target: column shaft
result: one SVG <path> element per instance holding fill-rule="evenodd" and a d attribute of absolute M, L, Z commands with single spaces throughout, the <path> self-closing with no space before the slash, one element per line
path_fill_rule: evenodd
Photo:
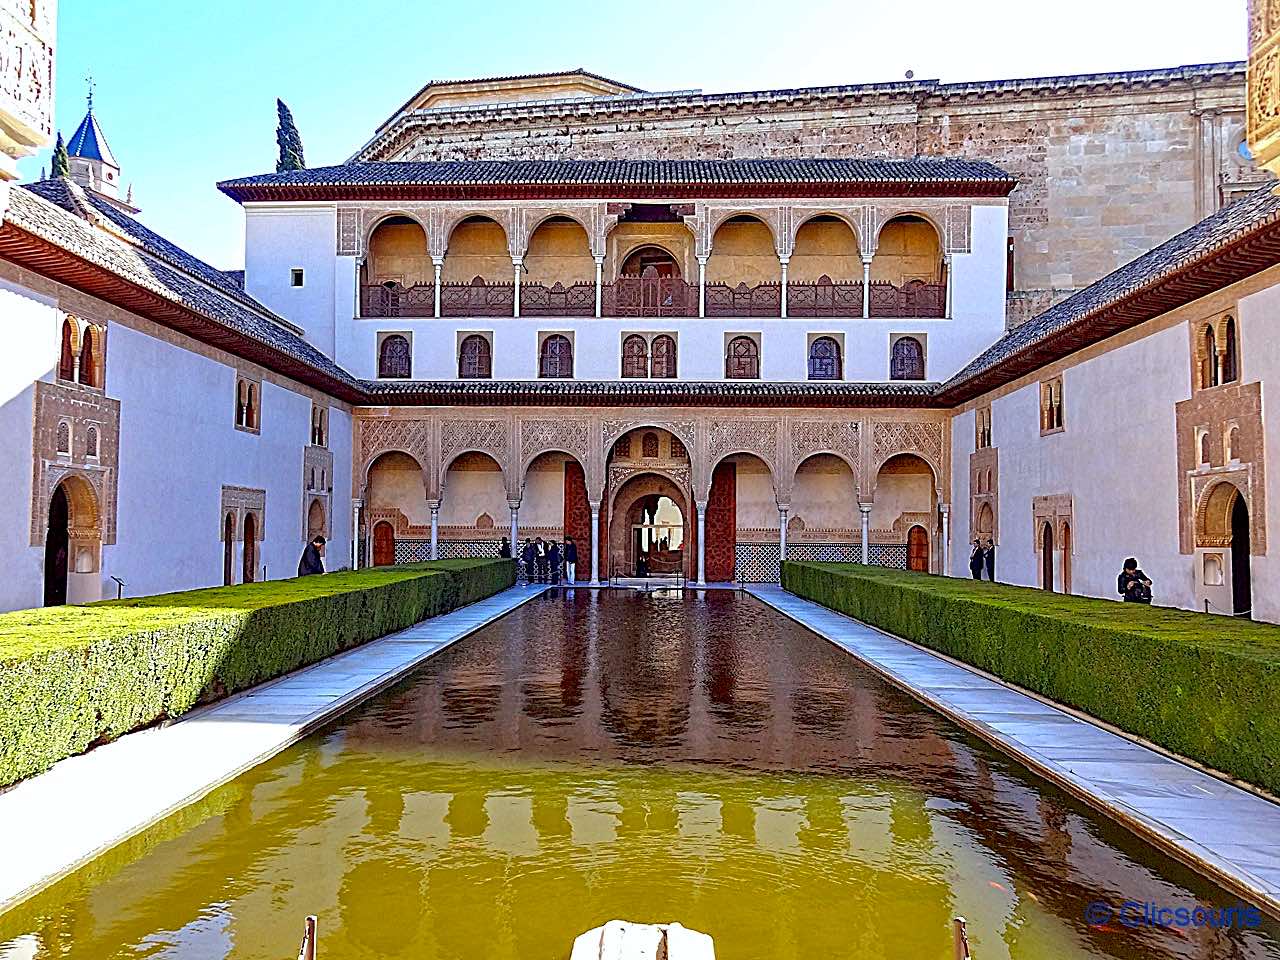
<path fill-rule="evenodd" d="M 443 257 L 433 257 L 434 279 L 434 316 L 438 319 L 441 315 L 441 293 L 442 271 Z"/>
<path fill-rule="evenodd" d="M 865 565 L 869 564 L 870 559 L 869 550 L 869 520 L 871 509 L 870 504 L 859 504 L 859 508 L 861 515 L 861 545 L 862 563 Z"/>
<path fill-rule="evenodd" d="M 953 297 L 952 256 L 949 254 L 944 257 L 944 267 L 946 276 L 945 293 L 945 317 L 950 318 L 953 316 Z"/>
<path fill-rule="evenodd" d="M 600 581 L 599 576 L 599 520 L 600 502 L 590 502 L 591 514 L 591 533 L 590 552 L 591 584 L 598 586 Z"/>
<path fill-rule="evenodd" d="M 430 559 L 433 561 L 439 559 L 438 544 L 438 526 L 439 502 L 429 502 L 430 512 Z"/>
<path fill-rule="evenodd" d="M 602 315 L 602 287 L 603 267 L 604 257 L 595 257 L 595 316 L 599 319 Z"/>
<path fill-rule="evenodd" d="M 779 536 L 780 560 L 784 562 L 787 558 L 787 531 L 789 506 L 779 506 L 779 512 L 780 523 Z"/>
<path fill-rule="evenodd" d="M 788 315 L 788 270 L 789 258 L 780 258 L 781 270 L 780 316 L 785 319 Z"/>
<path fill-rule="evenodd" d="M 514 279 L 513 298 L 513 317 L 517 318 L 520 317 L 520 287 L 522 268 L 522 258 L 518 257 L 512 257 Z"/>
<path fill-rule="evenodd" d="M 869 318 L 869 308 L 871 277 L 871 259 L 863 257 L 863 293 L 862 314 L 863 318 Z"/>
<path fill-rule="evenodd" d="M 697 585 L 702 586 L 706 584 L 705 569 L 705 521 L 706 501 L 696 501 L 697 521 Z"/>
<path fill-rule="evenodd" d="M 705 317 L 705 297 L 706 275 L 706 265 L 708 257 L 698 257 L 699 273 L 699 304 L 698 317 Z"/>
<path fill-rule="evenodd" d="M 510 513 L 510 541 L 512 545 L 512 549 L 513 557 L 518 555 L 517 541 L 518 535 L 518 521 L 519 501 L 509 501 Z"/>

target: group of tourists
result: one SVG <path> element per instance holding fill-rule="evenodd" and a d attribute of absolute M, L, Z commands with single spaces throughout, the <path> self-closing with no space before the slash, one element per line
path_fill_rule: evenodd
<path fill-rule="evenodd" d="M 569 584 L 576 581 L 577 548 L 573 537 L 568 537 L 563 547 L 555 540 L 545 541 L 539 537 L 532 539 L 525 538 L 521 546 L 519 556 L 520 566 L 527 582 L 538 583 L 559 584 L 562 579 Z M 500 558 L 512 558 L 511 542 L 505 536 L 500 543 Z"/>
<path fill-rule="evenodd" d="M 984 571 L 989 581 L 995 581 L 995 545 L 992 539 L 983 540 L 979 538 L 973 541 L 973 550 L 970 557 L 969 566 L 973 579 L 979 580 L 983 579 Z"/>

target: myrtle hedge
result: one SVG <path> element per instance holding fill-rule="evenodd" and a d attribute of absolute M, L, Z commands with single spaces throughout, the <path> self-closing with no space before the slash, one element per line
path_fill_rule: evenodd
<path fill-rule="evenodd" d="M 141 598 L 0 614 L 0 787 L 44 770 L 59 760 L 136 729 L 180 715 L 189 709 L 496 593 L 514 583 L 514 566 L 510 560 L 448 560 L 150 596 Z"/>
<path fill-rule="evenodd" d="M 1039 590 L 851 564 L 786 562 L 782 570 L 782 585 L 793 593 L 974 666 L 1058 702 L 1077 709 L 1183 756 L 1280 795 L 1280 630 L 1278 626 L 1186 611 L 1057 594 Z"/>

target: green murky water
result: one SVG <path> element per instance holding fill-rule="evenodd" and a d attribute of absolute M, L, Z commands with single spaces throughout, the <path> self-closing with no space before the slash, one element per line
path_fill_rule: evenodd
<path fill-rule="evenodd" d="M 968 916 L 975 958 L 1280 958 L 1280 928 L 1269 921 L 1256 930 L 1090 928 L 1083 915 L 1090 901 L 1230 905 L 1236 901 L 875 678 L 839 651 L 756 602 L 727 593 L 682 598 L 578 591 L 567 599 L 541 598 L 448 651 L 386 694 L 0 917 L 0 957 L 293 958 L 304 914 L 319 914 L 321 958 L 565 958 L 575 935 L 609 919 L 677 921 L 715 936 L 718 958 L 949 958 L 949 917 Z"/>

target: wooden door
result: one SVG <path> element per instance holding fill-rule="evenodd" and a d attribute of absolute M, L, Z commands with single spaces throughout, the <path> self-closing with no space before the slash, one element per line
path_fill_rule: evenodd
<path fill-rule="evenodd" d="M 373 534 L 373 566 L 380 566 L 393 565 L 395 561 L 394 550 L 394 531 L 392 525 L 386 521 L 382 521 L 375 524 Z"/>
<path fill-rule="evenodd" d="M 908 570 L 920 572 L 929 572 L 929 539 L 926 530 L 922 527 L 917 525 L 910 528 L 908 535 Z"/>

